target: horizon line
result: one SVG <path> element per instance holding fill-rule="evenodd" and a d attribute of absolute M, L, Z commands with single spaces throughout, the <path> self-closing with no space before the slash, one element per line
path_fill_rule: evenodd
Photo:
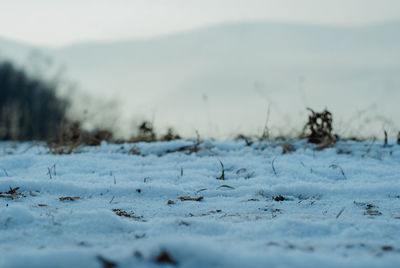
<path fill-rule="evenodd" d="M 239 20 L 227 21 L 220 23 L 212 23 L 187 29 L 184 29 L 173 31 L 166 33 L 161 33 L 147 36 L 112 38 L 108 39 L 100 38 L 82 39 L 74 41 L 66 42 L 62 44 L 51 44 L 44 42 L 36 42 L 15 38 L 11 38 L 1 35 L 0 37 L 0 41 L 12 43 L 23 46 L 29 46 L 33 48 L 42 49 L 60 50 L 76 46 L 99 44 L 108 44 L 128 42 L 140 42 L 160 39 L 182 35 L 215 28 L 239 25 L 262 24 L 271 24 L 293 26 L 300 26 L 317 27 L 335 29 L 352 29 L 379 26 L 396 23 L 400 23 L 400 19 L 395 19 L 385 20 L 367 23 L 349 24 L 318 23 L 310 22 L 312 21 L 278 20 L 266 20 L 256 19 L 254 20 Z"/>

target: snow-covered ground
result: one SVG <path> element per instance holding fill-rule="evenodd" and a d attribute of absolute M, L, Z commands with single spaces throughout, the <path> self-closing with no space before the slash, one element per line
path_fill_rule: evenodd
<path fill-rule="evenodd" d="M 381 141 L 369 142 L 340 141 L 333 147 L 318 152 L 303 140 L 292 141 L 296 151 L 282 154 L 282 141 L 256 142 L 249 146 L 243 141 L 217 141 L 205 140 L 196 148 L 193 141 L 179 141 L 115 145 L 103 143 L 100 147 L 79 147 L 70 155 L 49 155 L 47 147 L 33 143 L 0 143 L 0 267 L 159 267 L 163 265 L 185 267 L 400 267 L 400 146 L 391 141 L 385 148 Z"/>

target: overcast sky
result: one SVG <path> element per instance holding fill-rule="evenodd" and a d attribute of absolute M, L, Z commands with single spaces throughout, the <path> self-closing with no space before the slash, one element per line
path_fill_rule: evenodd
<path fill-rule="evenodd" d="M 104 40 L 114 40 L 134 38 L 145 38 L 221 23 L 254 20 L 304 22 L 318 24 L 343 25 L 358 25 L 400 19 L 400 0 L 395 0 L 0 0 L 0 37 L 8 38 L 43 45 L 60 46 L 83 41 Z"/>

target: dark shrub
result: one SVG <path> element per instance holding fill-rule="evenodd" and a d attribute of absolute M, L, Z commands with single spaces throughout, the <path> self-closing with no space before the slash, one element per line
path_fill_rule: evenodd
<path fill-rule="evenodd" d="M 312 113 L 309 116 L 308 121 L 304 127 L 303 133 L 308 130 L 308 134 L 305 135 L 309 142 L 319 144 L 334 140 L 334 136 L 332 134 L 332 115 L 327 109 L 322 112 L 314 112 L 311 108 L 306 108 Z"/>

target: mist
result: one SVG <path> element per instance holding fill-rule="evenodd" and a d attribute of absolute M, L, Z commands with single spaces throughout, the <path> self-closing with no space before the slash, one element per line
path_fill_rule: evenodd
<path fill-rule="evenodd" d="M 74 100 L 70 113 L 77 117 L 84 115 L 93 121 L 87 125 L 94 125 L 99 123 L 111 125 L 120 136 L 130 136 L 135 125 L 144 120 L 151 121 L 160 132 L 172 126 L 184 137 L 194 136 L 196 131 L 207 137 L 229 138 L 241 133 L 260 136 L 266 126 L 273 135 L 298 136 L 307 118 L 306 106 L 320 111 L 327 107 L 334 115 L 334 131 L 346 136 L 363 136 L 382 135 L 384 129 L 394 136 L 400 126 L 397 109 L 400 80 L 400 38 L 397 33 L 400 23 L 396 21 L 365 26 L 343 27 L 288 23 L 250 22 L 219 25 L 155 38 L 114 42 L 81 43 L 60 48 L 36 48 L 53 60 L 55 65 L 62 66 L 67 77 L 75 83 L 77 94 L 70 94 Z M 10 56 L 23 53 L 8 52 L 4 42 L 0 42 L 0 52 Z M 28 46 L 21 50 L 30 51 Z"/>

